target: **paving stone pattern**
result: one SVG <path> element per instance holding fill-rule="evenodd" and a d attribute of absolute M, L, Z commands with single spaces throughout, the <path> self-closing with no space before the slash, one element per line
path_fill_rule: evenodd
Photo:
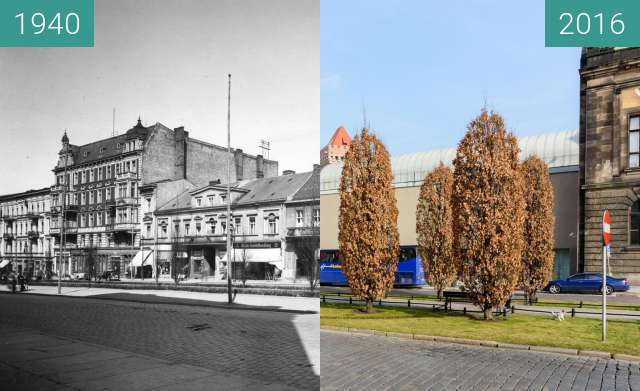
<path fill-rule="evenodd" d="M 38 330 L 44 333 L 128 351 L 185 365 L 213 369 L 218 372 L 290 386 L 299 389 L 319 389 L 319 378 L 314 372 L 293 323 L 294 317 L 301 316 L 308 322 L 318 322 L 317 315 L 299 315 L 277 312 L 196 307 L 183 305 L 149 304 L 79 298 L 2 294 L 0 298 L 0 326 Z M 38 349 L 37 341 L 27 348 Z"/>
<path fill-rule="evenodd" d="M 640 364 L 622 361 L 517 350 L 489 348 L 382 337 L 321 331 L 322 354 L 321 359 L 321 390 L 329 391 L 374 390 L 552 390 L 640 390 Z"/>

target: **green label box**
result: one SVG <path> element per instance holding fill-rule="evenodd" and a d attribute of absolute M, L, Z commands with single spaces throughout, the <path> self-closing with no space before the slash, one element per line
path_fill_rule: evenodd
<path fill-rule="evenodd" d="M 0 0 L 0 47 L 94 47 L 94 0 Z"/>
<path fill-rule="evenodd" d="M 633 47 L 640 46 L 640 0 L 545 0 L 545 46 L 550 47 Z"/>

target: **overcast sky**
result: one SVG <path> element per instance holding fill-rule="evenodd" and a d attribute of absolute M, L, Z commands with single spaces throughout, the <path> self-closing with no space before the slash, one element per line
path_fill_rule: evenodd
<path fill-rule="evenodd" d="M 136 0 L 95 0 L 95 48 L 0 48 L 0 116 L 3 136 L 0 146 L 0 194 L 50 186 L 63 132 L 66 127 L 72 144 L 80 145 L 112 136 L 112 109 L 116 108 L 115 132 L 123 132 L 135 125 L 139 114 L 146 126 L 159 122 L 171 128 L 185 126 L 191 137 L 226 146 L 227 74 L 232 72 L 232 145 L 252 154 L 260 153 L 259 140 L 264 138 L 272 142 L 271 158 L 279 161 L 280 170 L 310 171 L 319 156 L 319 0 Z"/>

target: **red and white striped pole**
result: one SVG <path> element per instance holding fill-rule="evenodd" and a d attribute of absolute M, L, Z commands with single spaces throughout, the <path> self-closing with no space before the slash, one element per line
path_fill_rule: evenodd
<path fill-rule="evenodd" d="M 606 279 L 607 271 L 606 271 L 608 252 L 608 246 L 610 245 L 611 237 L 610 229 L 611 221 L 610 215 L 608 211 L 609 210 L 605 210 L 603 215 L 602 224 L 603 246 L 603 261 L 602 284 L 601 291 L 602 289 L 602 341 L 605 342 L 606 340 L 606 306 L 607 286 Z"/>

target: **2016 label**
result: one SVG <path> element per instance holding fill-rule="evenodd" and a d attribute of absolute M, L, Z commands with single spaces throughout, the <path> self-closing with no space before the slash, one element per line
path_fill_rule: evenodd
<path fill-rule="evenodd" d="M 562 35 L 573 35 L 576 33 L 582 35 L 586 35 L 592 32 L 592 18 L 596 28 L 593 32 L 602 35 L 609 33 L 616 35 L 620 35 L 624 33 L 625 29 L 625 24 L 623 18 L 623 13 L 617 13 L 605 22 L 605 17 L 603 13 L 599 13 L 592 16 L 587 13 L 583 12 L 574 17 L 574 15 L 568 12 L 565 12 L 560 15 L 560 20 L 562 23 L 566 23 L 560 33 Z"/>

